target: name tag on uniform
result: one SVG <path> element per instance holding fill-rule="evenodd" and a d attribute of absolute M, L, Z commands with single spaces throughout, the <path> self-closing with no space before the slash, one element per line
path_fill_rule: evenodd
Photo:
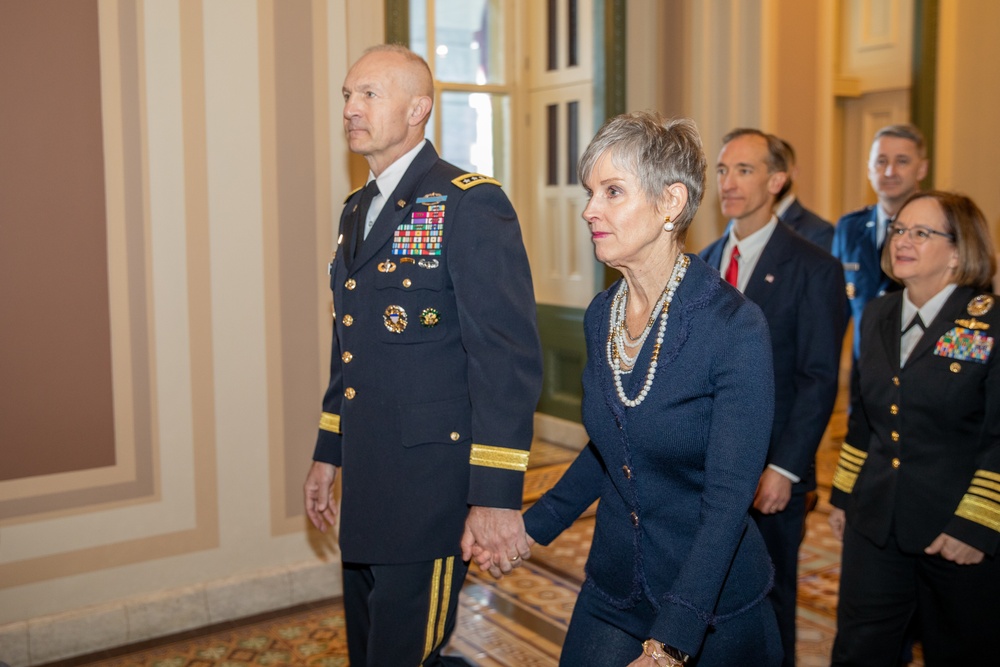
<path fill-rule="evenodd" d="M 843 269 L 846 271 L 860 271 L 860 264 L 856 262 L 843 262 Z"/>

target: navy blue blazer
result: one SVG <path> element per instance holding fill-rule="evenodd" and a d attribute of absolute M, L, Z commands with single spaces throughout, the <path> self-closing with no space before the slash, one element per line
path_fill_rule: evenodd
<path fill-rule="evenodd" d="M 843 215 L 836 224 L 831 252 L 843 265 L 847 303 L 845 312 L 847 317 L 853 317 L 853 356 L 856 361 L 860 352 L 862 315 L 868 303 L 879 296 L 899 288 L 881 269 L 881 255 L 877 242 L 877 206 L 869 206 Z"/>
<path fill-rule="evenodd" d="M 340 542 L 344 562 L 380 564 L 426 561 L 458 553 L 469 504 L 520 509 L 536 406 L 541 390 L 541 353 L 530 272 L 515 211 L 494 179 L 467 173 L 440 159 L 429 141 L 416 157 L 389 198 L 349 268 L 339 248 L 330 269 L 335 314 L 330 375 L 313 459 L 342 467 Z M 361 194 L 350 195 L 341 217 L 341 232 L 352 218 Z"/>
<path fill-rule="evenodd" d="M 832 256 L 801 237 L 779 221 L 760 257 L 743 294 L 761 308 L 767 320 L 773 352 L 773 373 L 775 392 L 774 420 L 767 463 L 776 465 L 800 478 L 796 491 L 815 489 L 814 460 L 816 451 L 831 416 L 838 388 L 839 363 L 845 324 L 845 295 L 843 274 L 839 264 Z M 699 253 L 711 267 L 718 269 L 721 265 L 723 249 L 727 240 L 724 236 Z"/>
<path fill-rule="evenodd" d="M 957 287 L 925 331 L 903 367 L 899 368 L 902 291 L 874 300 L 864 313 L 858 374 L 859 391 L 854 392 L 848 432 L 833 481 L 831 503 L 847 512 L 847 521 L 875 544 L 884 545 L 892 534 L 903 552 L 918 554 L 943 532 L 992 556 L 1000 551 L 1000 354 L 995 343 L 1000 327 L 1000 298 L 966 287 Z"/>
<path fill-rule="evenodd" d="M 796 197 L 780 218 L 784 222 L 801 236 L 812 242 L 826 251 L 830 253 L 834 234 L 834 228 L 832 224 L 801 205 Z"/>
<path fill-rule="evenodd" d="M 709 626 L 745 612 L 765 599 L 772 578 L 766 546 L 748 512 L 765 459 L 773 404 L 770 349 L 766 324 L 758 308 L 743 298 L 695 255 L 671 305 L 656 375 L 647 398 L 636 408 L 626 408 L 617 396 L 606 354 L 610 308 L 618 283 L 595 297 L 585 315 L 587 359 L 583 380 L 583 421 L 591 441 L 555 486 L 524 514 L 528 533 L 541 544 L 548 544 L 598 498 L 596 526 L 583 584 L 620 609 L 629 609 L 645 598 L 658 612 L 647 634 L 694 656 L 705 641 L 705 656 L 712 651 Z M 635 371 L 622 379 L 628 396 L 634 396 L 644 383 L 653 345 L 647 343 L 640 352 Z"/>

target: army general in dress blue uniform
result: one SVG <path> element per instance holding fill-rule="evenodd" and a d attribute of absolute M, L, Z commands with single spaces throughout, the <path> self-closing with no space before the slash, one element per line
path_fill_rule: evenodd
<path fill-rule="evenodd" d="M 306 513 L 321 531 L 337 519 L 330 492 L 338 469 L 343 470 L 340 529 L 349 656 L 352 666 L 465 664 L 439 655 L 455 625 L 458 596 L 468 565 L 460 558 L 463 535 L 497 551 L 497 566 L 507 572 L 530 554 L 521 527 L 522 486 L 532 434 L 532 418 L 541 388 L 541 354 L 530 273 L 515 211 L 495 180 L 444 163 L 423 136 L 433 99 L 432 76 L 424 60 L 403 47 L 381 46 L 369 49 L 351 69 L 344 83 L 344 122 L 351 150 L 364 155 L 371 169 L 367 185 L 349 196 L 340 221 L 341 241 L 330 267 L 335 316 L 330 376 L 312 465 L 305 484 Z"/>

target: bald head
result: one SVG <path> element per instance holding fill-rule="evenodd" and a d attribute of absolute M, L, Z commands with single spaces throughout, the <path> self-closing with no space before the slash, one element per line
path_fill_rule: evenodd
<path fill-rule="evenodd" d="M 397 83 L 405 87 L 413 95 L 433 97 L 433 78 L 427 62 L 419 55 L 404 46 L 397 44 L 383 44 L 370 47 L 364 51 L 358 62 L 371 54 L 380 54 L 395 62 L 394 72 L 397 76 Z"/>

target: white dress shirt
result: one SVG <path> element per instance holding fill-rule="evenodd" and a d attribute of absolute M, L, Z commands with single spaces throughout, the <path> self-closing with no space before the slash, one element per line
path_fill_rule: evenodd
<path fill-rule="evenodd" d="M 426 138 L 416 146 L 392 163 L 376 178 L 370 170 L 366 184 L 375 178 L 380 193 L 372 199 L 365 223 L 364 238 L 368 235 L 385 204 L 388 198 L 396 188 L 409 166 L 426 143 Z"/>
<path fill-rule="evenodd" d="M 750 278 L 762 253 L 778 223 L 777 217 L 772 215 L 771 219 L 764 227 L 742 239 L 736 238 L 736 223 L 730 225 L 728 240 L 723 249 L 720 271 L 721 275 L 726 276 L 732 254 L 732 249 L 735 245 L 739 249 L 737 287 L 740 292 L 744 292 Z"/>
<path fill-rule="evenodd" d="M 924 326 L 929 326 L 938 313 L 957 286 L 953 284 L 949 284 L 918 309 L 909 299 L 908 289 L 904 289 L 902 302 L 900 331 L 906 331 L 901 335 L 900 348 L 900 367 L 902 368 L 923 334 L 924 328 L 915 326 L 906 330 L 913 319 L 918 313 Z"/>

